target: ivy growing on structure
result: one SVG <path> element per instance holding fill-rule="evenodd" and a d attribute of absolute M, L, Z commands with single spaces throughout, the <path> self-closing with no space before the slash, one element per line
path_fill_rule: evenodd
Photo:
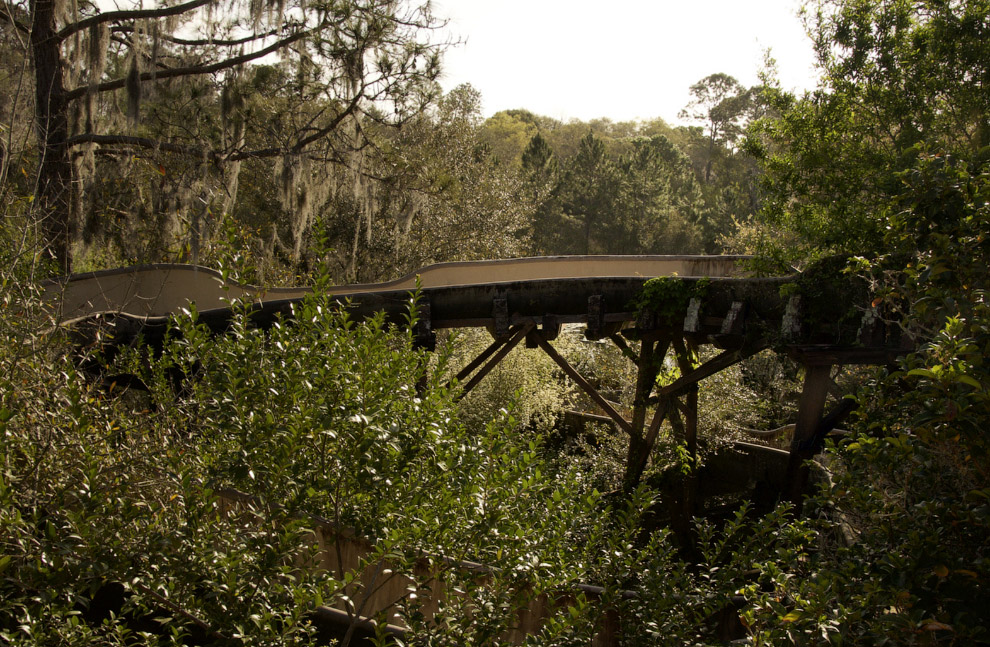
<path fill-rule="evenodd" d="M 657 316 L 657 327 L 669 327 L 679 325 L 683 320 L 686 310 L 691 299 L 702 299 L 707 295 L 711 281 L 706 277 L 695 279 L 673 276 L 669 277 L 658 277 L 648 280 L 632 303 L 638 315 L 648 314 Z"/>

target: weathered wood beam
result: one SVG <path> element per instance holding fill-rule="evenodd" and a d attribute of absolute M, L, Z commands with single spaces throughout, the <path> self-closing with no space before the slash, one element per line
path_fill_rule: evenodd
<path fill-rule="evenodd" d="M 464 387 L 461 393 L 457 398 L 459 400 L 469 393 L 520 341 L 536 326 L 532 322 L 518 329 L 509 339 L 506 343 L 502 345 L 494 355 L 471 379 Z"/>
<path fill-rule="evenodd" d="M 814 365 L 887 365 L 893 363 L 900 357 L 913 350 L 910 346 L 898 347 L 866 347 L 823 345 L 796 345 L 786 347 L 787 353 L 797 361 L 807 366 Z"/>
<path fill-rule="evenodd" d="M 632 425 L 615 409 L 608 402 L 587 380 L 562 357 L 550 343 L 545 340 L 539 332 L 531 330 L 538 346 L 609 416 L 613 419 L 620 428 L 628 434 L 633 435 Z"/>
<path fill-rule="evenodd" d="M 658 393 L 659 398 L 674 396 L 683 392 L 695 384 L 767 348 L 769 344 L 764 338 L 756 342 L 739 349 L 725 351 L 696 368 L 692 369 L 685 373 L 682 368 L 682 376 L 669 385 L 661 389 Z"/>
<path fill-rule="evenodd" d="M 635 488 L 639 483 L 644 472 L 664 421 L 670 409 L 675 407 L 676 398 L 671 397 L 661 399 L 655 410 L 649 426 L 643 438 L 638 441 L 633 437 L 631 437 L 625 472 L 623 479 L 624 488 L 628 492 Z"/>
<path fill-rule="evenodd" d="M 697 446 L 697 381 L 691 383 L 691 388 L 687 388 L 682 408 L 685 418 L 684 430 L 686 443 L 692 459 L 696 458 Z M 676 358 L 683 377 L 690 374 L 694 371 L 692 354 L 682 338 L 676 337 L 672 340 Z"/>
<path fill-rule="evenodd" d="M 458 373 L 455 378 L 459 382 L 464 380 L 470 375 L 495 352 L 509 341 L 511 335 L 517 332 L 522 327 L 516 327 L 506 336 L 496 338 L 492 343 Z"/>
<path fill-rule="evenodd" d="M 858 405 L 856 401 L 850 398 L 842 397 L 839 401 L 823 418 L 819 424 L 814 436 L 810 442 L 810 450 L 813 455 L 823 451 L 827 435 L 837 427 L 850 413 L 856 409 Z"/>
<path fill-rule="evenodd" d="M 637 379 L 633 402 L 633 412 L 632 425 L 633 433 L 638 437 L 643 437 L 643 432 L 649 400 L 656 382 L 657 376 L 670 345 L 670 340 L 654 334 L 644 334 L 641 342 L 639 355 L 636 359 L 637 371 Z"/>
<path fill-rule="evenodd" d="M 634 362 L 637 360 L 636 353 L 631 348 L 623 337 L 618 333 L 613 333 L 608 335 L 608 338 L 617 346 L 624 356 Z"/>
<path fill-rule="evenodd" d="M 545 314 L 540 319 L 540 325 L 539 329 L 541 335 L 545 340 L 550 341 L 556 339 L 559 335 L 563 324 L 557 316 L 550 314 Z M 535 339 L 531 336 L 527 336 L 526 343 L 526 347 L 532 349 L 537 347 Z"/>
<path fill-rule="evenodd" d="M 670 407 L 674 405 L 674 398 L 665 398 L 658 404 L 645 437 L 647 444 L 652 448 L 659 434 L 659 431 L 665 419 Z"/>
<path fill-rule="evenodd" d="M 800 397 L 797 417 L 791 443 L 786 484 L 790 499 L 800 506 L 808 475 L 808 469 L 805 462 L 813 456 L 813 445 L 815 436 L 821 422 L 831 380 L 831 365 L 825 364 L 805 365 L 805 379 Z"/>

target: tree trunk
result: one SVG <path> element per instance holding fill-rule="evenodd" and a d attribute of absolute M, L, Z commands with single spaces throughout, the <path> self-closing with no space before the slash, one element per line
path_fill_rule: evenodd
<path fill-rule="evenodd" d="M 68 131 L 67 108 L 61 61 L 60 40 L 57 35 L 55 12 L 56 0 L 32 0 L 32 21 L 31 40 L 35 72 L 36 98 L 36 122 L 39 158 L 35 203 L 42 227 L 44 246 L 54 259 L 60 271 L 66 275 L 71 269 L 70 247 L 71 181 L 72 172 L 67 145 Z"/>

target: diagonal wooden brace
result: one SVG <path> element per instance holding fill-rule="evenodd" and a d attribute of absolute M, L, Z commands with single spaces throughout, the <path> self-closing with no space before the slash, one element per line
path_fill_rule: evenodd
<path fill-rule="evenodd" d="M 456 399 L 461 399 L 466 395 L 525 337 L 535 327 L 534 323 L 530 322 L 516 329 L 509 339 L 495 352 L 493 357 L 479 370 L 463 388 L 460 394 Z M 488 352 L 491 347 L 481 354 L 483 355 Z M 476 360 L 471 364 L 475 364 Z"/>
<path fill-rule="evenodd" d="M 659 391 L 658 397 L 663 398 L 678 395 L 686 391 L 693 385 L 769 347 L 767 341 L 762 339 L 757 342 L 740 349 L 725 351 L 696 368 L 686 373 L 676 380 Z"/>
<path fill-rule="evenodd" d="M 597 405 L 624 431 L 628 434 L 632 434 L 632 426 L 621 414 L 612 407 L 604 397 L 600 395 L 596 389 L 554 349 L 552 345 L 547 342 L 538 331 L 534 331 L 532 335 L 538 345 Z"/>

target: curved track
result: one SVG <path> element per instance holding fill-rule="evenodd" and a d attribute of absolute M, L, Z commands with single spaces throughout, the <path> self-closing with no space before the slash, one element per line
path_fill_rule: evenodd
<path fill-rule="evenodd" d="M 445 263 L 432 265 L 398 279 L 382 283 L 343 285 L 330 288 L 330 294 L 372 304 L 392 303 L 398 295 L 405 302 L 407 293 L 418 286 L 429 293 L 458 292 L 463 293 L 502 292 L 513 284 L 541 285 L 541 290 L 555 293 L 554 286 L 587 294 L 588 283 L 614 280 L 639 286 L 647 279 L 658 276 L 701 277 L 741 277 L 740 256 L 565 256 Z M 113 314 L 146 319 L 165 317 L 195 303 L 200 313 L 228 309 L 231 300 L 246 299 L 255 301 L 260 309 L 301 299 L 311 291 L 309 287 L 267 288 L 225 280 L 217 271 L 190 265 L 158 264 L 81 274 L 51 283 L 45 297 L 59 308 L 61 321 L 76 320 L 102 314 Z M 472 318 L 465 312 L 453 317 L 454 321 Z M 489 295 L 484 306 L 490 311 L 492 301 Z"/>

